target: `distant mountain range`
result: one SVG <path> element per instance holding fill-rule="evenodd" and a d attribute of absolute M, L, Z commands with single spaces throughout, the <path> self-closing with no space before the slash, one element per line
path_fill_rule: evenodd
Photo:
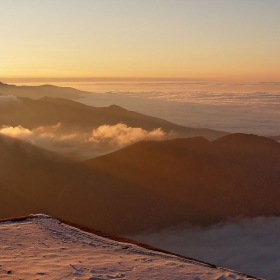
<path fill-rule="evenodd" d="M 7 84 L 0 82 L 0 94 L 11 95 L 19 97 L 26 97 L 34 99 L 38 99 L 43 97 L 45 96 L 54 97 L 58 97 L 70 99 L 77 99 L 81 94 L 88 93 L 83 91 L 82 91 L 69 87 L 61 87 L 45 84 L 47 85 L 33 86 L 19 86 L 8 84 Z"/>
<path fill-rule="evenodd" d="M 104 156 L 80 163 L 72 163 L 57 155 L 24 142 L 0 136 L 0 179 L 1 203 L 0 218 L 22 215 L 41 212 L 116 234 L 126 235 L 178 225 L 183 223 L 204 226 L 243 216 L 250 217 L 265 215 L 280 215 L 279 197 L 280 193 L 280 144 L 265 137 L 241 134 L 231 134 L 211 142 L 202 137 L 187 139 L 176 139 L 161 141 L 143 141 Z"/>

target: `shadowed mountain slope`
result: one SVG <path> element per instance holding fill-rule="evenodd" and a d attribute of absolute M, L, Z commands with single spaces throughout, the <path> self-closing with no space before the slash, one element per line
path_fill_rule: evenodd
<path fill-rule="evenodd" d="M 21 102 L 17 105 L 11 104 L 2 107 L 0 113 L 0 125 L 6 125 L 15 126 L 19 125 L 31 129 L 39 126 L 54 125 L 58 123 L 62 123 L 61 129 L 67 131 L 89 131 L 102 125 L 115 125 L 119 123 L 123 123 L 130 127 L 140 127 L 148 131 L 155 129 L 160 128 L 167 133 L 174 132 L 177 137 L 187 137 L 202 136 L 209 139 L 216 139 L 227 134 L 226 132 L 222 132 L 209 129 L 188 128 L 171 123 L 162 119 L 148 116 L 142 114 L 127 110 L 121 107 L 114 105 L 107 107 L 95 107 L 89 106 L 70 100 L 59 98 L 44 97 L 38 100 L 34 100 L 27 98 L 20 98 Z"/>
<path fill-rule="evenodd" d="M 44 205 L 50 205 L 59 193 L 59 188 L 65 184 L 71 163 L 58 155 L 25 142 L 5 136 L 0 134 L 0 202 L 1 206 L 0 213 L 0 218 L 9 217 L 13 215 L 22 215 L 32 213 L 39 210 L 44 211 Z"/>
<path fill-rule="evenodd" d="M 184 222 L 205 225 L 225 220 L 227 217 L 269 215 L 280 215 L 279 197 L 280 193 L 280 144 L 272 140 L 254 135 L 232 134 L 211 142 L 201 137 L 189 139 L 176 139 L 157 142 L 151 141 L 140 142 L 113 153 L 87 161 L 84 164 L 104 175 L 104 180 L 115 182 L 122 182 L 122 187 L 141 189 L 143 193 L 155 192 L 168 199 L 173 200 L 173 204 L 167 209 L 161 207 L 156 208 L 157 202 L 148 210 L 139 206 L 141 214 L 134 220 L 141 219 L 144 227 L 148 228 L 147 224 L 153 219 L 154 225 L 162 226 Z"/>
<path fill-rule="evenodd" d="M 252 217 L 262 215 L 280 215 L 279 195 L 280 169 L 280 144 L 267 138 L 252 135 L 232 134 L 211 142 L 201 137 L 189 139 L 177 139 L 161 141 L 146 141 L 140 142 L 113 153 L 81 163 L 70 163 L 54 154 L 17 140 L 13 140 L 0 136 L 0 153 L 1 205 L 0 218 L 6 218 L 16 215 L 24 215 L 31 212 L 41 212 L 112 233 L 125 235 L 187 223 L 203 226 L 223 221 L 233 217 L 244 216 Z"/>

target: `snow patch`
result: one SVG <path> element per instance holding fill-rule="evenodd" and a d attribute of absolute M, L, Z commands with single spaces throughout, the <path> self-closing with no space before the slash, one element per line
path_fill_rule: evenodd
<path fill-rule="evenodd" d="M 250 278 L 241 274 L 224 269 L 210 267 L 206 264 L 172 255 L 146 249 L 133 244 L 123 243 L 95 235 L 65 224 L 48 216 L 41 214 L 36 214 L 35 218 L 26 220 L 21 222 L 5 223 L 0 223 L 0 234 L 1 238 L 0 249 L 1 258 L 0 265 L 0 278 L 6 277 L 10 274 L 16 279 L 37 279 L 38 277 L 48 279 L 89 279 L 93 280 L 112 279 L 143 279 L 206 280 L 229 279 L 249 280 Z"/>

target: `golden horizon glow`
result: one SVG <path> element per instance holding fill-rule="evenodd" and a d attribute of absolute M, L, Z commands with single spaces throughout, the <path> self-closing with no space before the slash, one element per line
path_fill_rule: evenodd
<path fill-rule="evenodd" d="M 280 1 L 255 1 L 249 2 L 200 0 L 196 1 L 141 1 L 90 1 L 62 0 L 58 2 L 42 0 L 39 4 L 31 0 L 15 4 L 11 1 L 0 2 L 0 8 L 4 13 L 0 20 L 0 28 L 2 36 L 0 58 L 0 79 L 49 79 L 54 78 L 71 79 L 94 77 L 113 79 L 121 78 L 138 79 L 145 78 L 160 79 L 190 79 L 232 81 L 280 81 L 280 42 L 279 31 L 280 21 L 279 17 Z"/>

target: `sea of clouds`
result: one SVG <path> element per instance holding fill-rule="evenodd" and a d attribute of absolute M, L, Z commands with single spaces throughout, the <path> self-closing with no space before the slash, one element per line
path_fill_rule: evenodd
<path fill-rule="evenodd" d="M 259 217 L 251 219 L 243 219 L 221 224 L 206 228 L 196 228 L 186 227 L 165 229 L 159 232 L 129 237 L 145 243 L 176 253 L 221 266 L 233 269 L 247 274 L 264 278 L 268 280 L 279 280 L 280 270 L 280 217 Z"/>
<path fill-rule="evenodd" d="M 108 106 L 112 104 L 118 105 L 130 110 L 157 117 L 168 120 L 174 123 L 189 127 L 209 128 L 224 131 L 250 133 L 267 136 L 280 135 L 280 93 L 268 92 L 248 92 L 242 93 L 224 92 L 188 91 L 156 91 L 118 91 L 96 92 L 89 94 L 85 94 L 78 99 L 79 102 L 94 106 Z"/>

